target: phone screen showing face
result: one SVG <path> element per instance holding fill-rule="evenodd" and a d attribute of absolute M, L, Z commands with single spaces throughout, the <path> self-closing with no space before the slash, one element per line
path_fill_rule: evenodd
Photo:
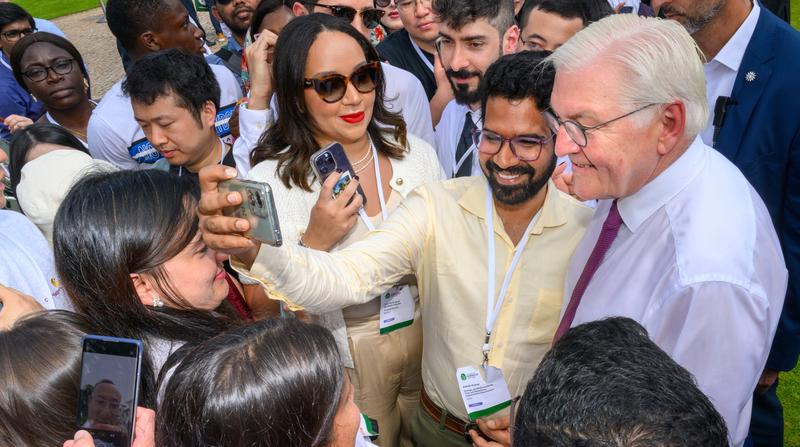
<path fill-rule="evenodd" d="M 129 447 L 133 437 L 133 428 L 140 376 L 142 345 L 138 340 L 134 340 L 87 335 L 83 341 L 82 365 L 78 415 L 78 427 L 91 433 L 97 447 Z"/>

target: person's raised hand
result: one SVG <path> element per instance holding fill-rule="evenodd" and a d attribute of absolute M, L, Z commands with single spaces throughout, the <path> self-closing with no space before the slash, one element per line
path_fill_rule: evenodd
<path fill-rule="evenodd" d="M 308 226 L 302 238 L 304 244 L 313 249 L 328 251 L 345 236 L 356 223 L 363 200 L 360 194 L 357 194 L 358 181 L 353 178 L 335 199 L 333 195 L 333 189 L 342 174 L 334 171 L 323 183 L 318 200 L 312 209 Z"/>
<path fill-rule="evenodd" d="M 3 306 L 0 310 L 0 330 L 7 330 L 19 319 L 29 314 L 44 310 L 42 306 L 32 297 L 0 284 L 0 302 Z"/>
<path fill-rule="evenodd" d="M 499 418 L 487 420 L 479 419 L 476 422 L 481 431 L 494 441 L 488 441 L 482 437 L 474 430 L 469 431 L 474 446 L 481 447 L 511 447 L 510 426 L 510 416 L 506 415 Z"/>
<path fill-rule="evenodd" d="M 224 193 L 219 191 L 219 182 L 236 178 L 237 173 L 234 168 L 221 165 L 213 165 L 202 168 L 199 173 L 199 180 L 201 191 L 201 196 L 199 205 L 200 229 L 205 244 L 215 250 L 223 252 L 235 257 L 242 262 L 249 268 L 254 261 L 260 247 L 260 243 L 244 237 L 243 233 L 250 229 L 250 225 L 247 220 L 223 215 L 223 209 L 240 205 L 242 201 L 241 193 L 235 192 Z"/>
<path fill-rule="evenodd" d="M 33 124 L 33 122 L 30 118 L 19 115 L 13 114 L 6 117 L 3 122 L 12 134 L 24 129 Z"/>
<path fill-rule="evenodd" d="M 570 195 L 579 200 L 583 200 L 574 193 L 573 184 L 573 172 L 565 172 L 566 166 L 567 168 L 566 162 L 561 162 L 555 169 L 551 177 L 556 187 L 561 191 Z"/>
<path fill-rule="evenodd" d="M 446 74 L 446 71 L 437 52 L 434 55 L 434 74 L 437 86 L 437 93 L 448 96 L 451 100 L 454 96 L 453 93 L 452 88 Z"/>
<path fill-rule="evenodd" d="M 135 435 L 131 447 L 155 447 L 155 432 L 156 416 L 153 410 L 137 406 L 134 430 Z M 64 442 L 63 447 L 94 447 L 95 445 L 93 438 L 90 433 L 84 430 L 77 431 L 72 440 L 68 440 Z"/>
<path fill-rule="evenodd" d="M 272 57 L 277 39 L 277 35 L 265 29 L 259 34 L 257 39 L 245 49 L 245 54 L 250 80 L 250 97 L 248 103 L 248 108 L 255 110 L 264 110 L 268 108 L 270 99 L 273 91 L 271 67 L 272 63 Z"/>

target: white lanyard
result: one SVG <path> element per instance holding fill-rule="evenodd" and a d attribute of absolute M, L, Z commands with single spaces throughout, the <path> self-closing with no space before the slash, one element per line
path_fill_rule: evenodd
<path fill-rule="evenodd" d="M 219 140 L 221 147 L 221 155 L 220 160 L 218 164 L 223 164 L 223 161 L 226 154 L 225 147 L 226 149 L 226 145 L 222 139 L 223 138 L 219 138 Z M 179 169 L 178 176 L 182 176 L 182 166 L 179 166 Z"/>
<path fill-rule="evenodd" d="M 4 55 L 0 55 L 0 64 L 1 64 L 10 70 L 12 70 L 13 71 L 11 66 L 10 66 L 8 62 L 6 62 L 5 57 Z M 413 41 L 412 42 L 413 44 Z"/>
<path fill-rule="evenodd" d="M 381 212 L 382 217 L 384 221 L 388 219 L 388 214 L 383 190 L 377 150 L 371 140 L 370 141 L 371 149 L 373 153 L 375 176 Z M 369 231 L 375 230 L 375 226 L 367 215 L 363 207 L 359 211 L 359 215 Z"/>
<path fill-rule="evenodd" d="M 411 36 L 409 36 L 409 39 L 413 48 L 415 49 L 420 58 L 432 73 L 434 70 L 434 66 L 426 56 L 424 53 Z"/>
<path fill-rule="evenodd" d="M 488 247 L 488 281 L 487 293 L 486 334 L 484 344 L 482 348 L 483 354 L 483 361 L 484 367 L 488 362 L 488 354 L 490 350 L 489 340 L 497 318 L 502 307 L 513 274 L 520 260 L 523 251 L 528 241 L 530 233 L 533 227 L 538 219 L 540 212 L 536 213 L 529 223 L 524 233 L 515 250 L 514 256 L 503 281 L 499 295 L 495 301 L 494 297 L 496 264 L 495 253 L 494 220 L 492 194 L 488 183 L 486 186 L 486 215 Z"/>

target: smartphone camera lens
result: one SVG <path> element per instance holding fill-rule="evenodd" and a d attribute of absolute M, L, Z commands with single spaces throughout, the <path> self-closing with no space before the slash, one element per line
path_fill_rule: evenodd
<path fill-rule="evenodd" d="M 247 192 L 249 204 L 250 204 L 251 208 L 256 208 L 256 201 L 254 196 L 253 191 L 249 190 Z"/>
<path fill-rule="evenodd" d="M 257 193 L 256 195 L 256 199 L 258 206 L 258 208 L 263 208 L 264 206 L 263 199 L 262 201 L 261 194 Z"/>

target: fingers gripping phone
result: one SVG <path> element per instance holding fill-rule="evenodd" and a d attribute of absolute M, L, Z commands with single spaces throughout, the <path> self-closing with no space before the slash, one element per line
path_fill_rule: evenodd
<path fill-rule="evenodd" d="M 346 188 L 349 183 L 356 175 L 345 153 L 342 144 L 335 142 L 328 145 L 315 153 L 311 157 L 311 166 L 320 182 L 324 183 L 329 176 L 338 169 L 342 174 L 333 189 L 333 197 L 336 198 Z M 366 196 L 359 184 L 356 192 L 362 196 L 362 206 L 366 206 L 367 201 Z"/>
<path fill-rule="evenodd" d="M 90 335 L 86 335 L 82 342 L 82 352 L 81 375 L 78 404 L 78 428 L 92 433 L 96 447 L 129 447 L 133 440 L 135 415 L 138 399 L 143 349 L 142 341 L 138 340 Z"/>
<path fill-rule="evenodd" d="M 234 179 L 219 183 L 219 192 L 239 192 L 242 197 L 242 205 L 223 209 L 223 214 L 230 217 L 235 217 L 247 220 L 250 224 L 250 229 L 244 233 L 244 236 L 276 247 L 282 245 L 282 237 L 277 213 L 271 188 L 268 183 Z"/>

